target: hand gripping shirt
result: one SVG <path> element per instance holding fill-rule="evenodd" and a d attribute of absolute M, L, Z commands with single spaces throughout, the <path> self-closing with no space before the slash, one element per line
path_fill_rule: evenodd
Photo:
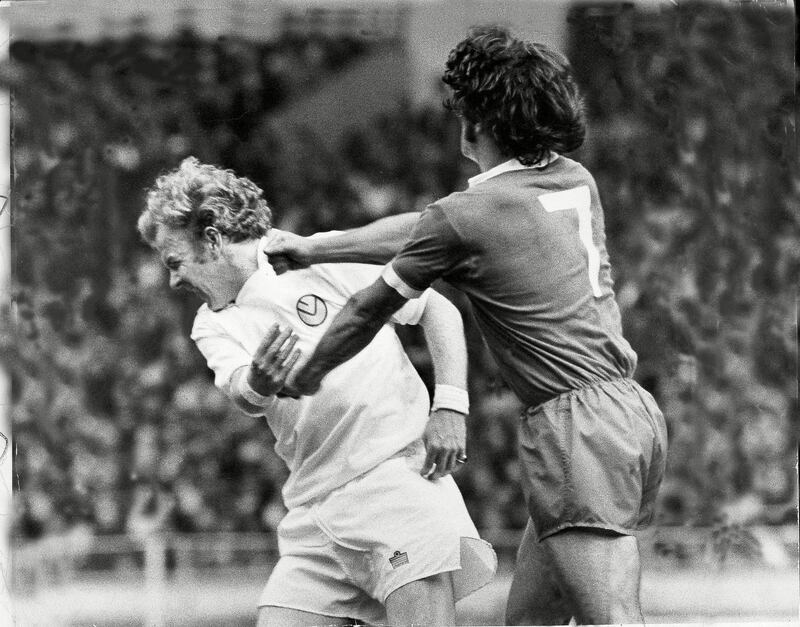
<path fill-rule="evenodd" d="M 637 355 L 623 337 L 605 241 L 603 213 L 596 185 L 588 171 L 576 162 L 560 155 L 546 164 L 524 168 L 515 159 L 471 179 L 469 189 L 449 195 L 426 208 L 406 245 L 382 273 L 387 283 L 408 298 L 415 298 L 438 277 L 467 294 L 477 321 L 506 382 L 528 406 L 535 406 L 560 394 L 594 383 L 633 375 Z"/>
<path fill-rule="evenodd" d="M 282 493 L 286 506 L 291 508 L 322 496 L 378 465 L 421 437 L 428 419 L 430 403 L 426 388 L 405 353 L 391 325 L 384 326 L 370 344 L 355 357 L 333 370 L 324 378 L 318 394 L 300 399 L 276 398 L 263 411 L 276 439 L 275 450 L 288 466 L 290 474 Z M 381 267 L 363 264 L 324 264 L 276 275 L 263 254 L 259 252 L 259 268 L 244 284 L 234 303 L 216 313 L 203 304 L 197 312 L 191 336 L 214 372 L 216 385 L 229 393 L 233 373 L 243 366 L 249 366 L 254 353 L 273 323 L 292 328 L 299 337 L 297 346 L 302 352 L 300 362 L 309 357 L 332 320 L 352 295 L 377 280 Z M 420 301 L 410 301 L 391 320 L 401 324 L 417 324 L 428 300 L 425 294 Z"/>

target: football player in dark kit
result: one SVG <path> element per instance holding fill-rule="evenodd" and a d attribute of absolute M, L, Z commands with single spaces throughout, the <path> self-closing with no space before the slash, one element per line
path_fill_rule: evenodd
<path fill-rule="evenodd" d="M 649 523 L 664 470 L 667 446 L 665 421 L 652 397 L 632 379 L 637 357 L 623 336 L 605 243 L 603 212 L 595 182 L 585 167 L 561 154 L 579 148 L 585 136 L 581 99 L 566 59 L 546 46 L 515 39 L 505 29 L 477 28 L 450 53 L 443 79 L 452 91 L 446 104 L 461 120 L 461 152 L 481 168 L 465 189 L 433 203 L 421 214 L 395 216 L 335 237 L 309 240 L 275 232 L 266 252 L 288 254 L 304 264 L 325 261 L 389 261 L 378 281 L 353 296 L 334 321 L 307 364 L 290 381 L 295 393 L 314 393 L 327 371 L 358 353 L 395 310 L 440 278 L 467 294 L 481 330 L 506 382 L 528 406 L 519 423 L 520 461 L 530 517 L 519 551 L 506 617 L 509 624 L 560 624 L 573 618 L 580 623 L 642 623 L 639 598 L 640 560 L 634 530 Z"/>

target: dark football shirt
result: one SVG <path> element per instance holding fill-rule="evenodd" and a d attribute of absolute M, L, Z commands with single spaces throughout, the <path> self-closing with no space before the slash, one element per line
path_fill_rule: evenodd
<path fill-rule="evenodd" d="M 413 298 L 439 277 L 465 293 L 471 302 L 476 319 L 508 385 L 531 407 L 561 394 L 594 383 L 633 375 L 637 356 L 623 336 L 605 242 L 603 213 L 596 185 L 588 171 L 576 162 L 560 155 L 546 166 L 521 169 L 497 168 L 500 173 L 433 203 L 422 214 L 408 242 L 383 273 L 385 280 L 402 294 Z"/>

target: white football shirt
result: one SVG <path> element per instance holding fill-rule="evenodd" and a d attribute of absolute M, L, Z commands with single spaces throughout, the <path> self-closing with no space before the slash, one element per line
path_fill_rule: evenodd
<path fill-rule="evenodd" d="M 422 435 L 428 419 L 430 403 L 426 388 L 405 353 L 391 325 L 387 323 L 363 351 L 327 374 L 317 395 L 300 399 L 276 398 L 263 412 L 276 438 L 275 451 L 288 465 L 290 475 L 283 489 L 284 503 L 291 508 L 319 497 L 359 476 L 395 454 Z M 299 337 L 300 363 L 309 358 L 332 320 L 353 294 L 374 282 L 380 275 L 382 267 L 368 264 L 321 264 L 277 275 L 260 251 L 258 270 L 245 282 L 234 303 L 216 313 L 203 304 L 196 314 L 191 336 L 214 372 L 216 385 L 229 393 L 233 373 L 243 366 L 249 366 L 254 353 L 271 326 L 277 322 L 282 328 L 291 327 Z M 428 300 L 426 293 L 420 298 L 410 301 L 393 316 L 392 323 L 417 324 Z"/>

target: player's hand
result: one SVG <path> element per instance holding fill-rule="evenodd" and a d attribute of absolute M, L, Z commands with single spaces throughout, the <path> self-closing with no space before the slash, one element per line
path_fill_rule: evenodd
<path fill-rule="evenodd" d="M 270 329 L 255 352 L 247 376 L 247 382 L 254 391 L 265 396 L 270 396 L 282 390 L 289 374 L 300 356 L 300 351 L 295 346 L 299 338 L 289 328 L 283 330 L 275 323 Z"/>
<path fill-rule="evenodd" d="M 311 244 L 309 239 L 292 233 L 272 228 L 267 235 L 267 240 L 263 252 L 268 256 L 270 263 L 277 274 L 281 274 L 287 270 L 311 266 Z"/>
<path fill-rule="evenodd" d="M 437 479 L 453 472 L 466 462 L 466 432 L 465 415 L 448 409 L 439 409 L 431 412 L 423 437 L 427 454 L 421 473 L 425 477 L 429 479 Z"/>

